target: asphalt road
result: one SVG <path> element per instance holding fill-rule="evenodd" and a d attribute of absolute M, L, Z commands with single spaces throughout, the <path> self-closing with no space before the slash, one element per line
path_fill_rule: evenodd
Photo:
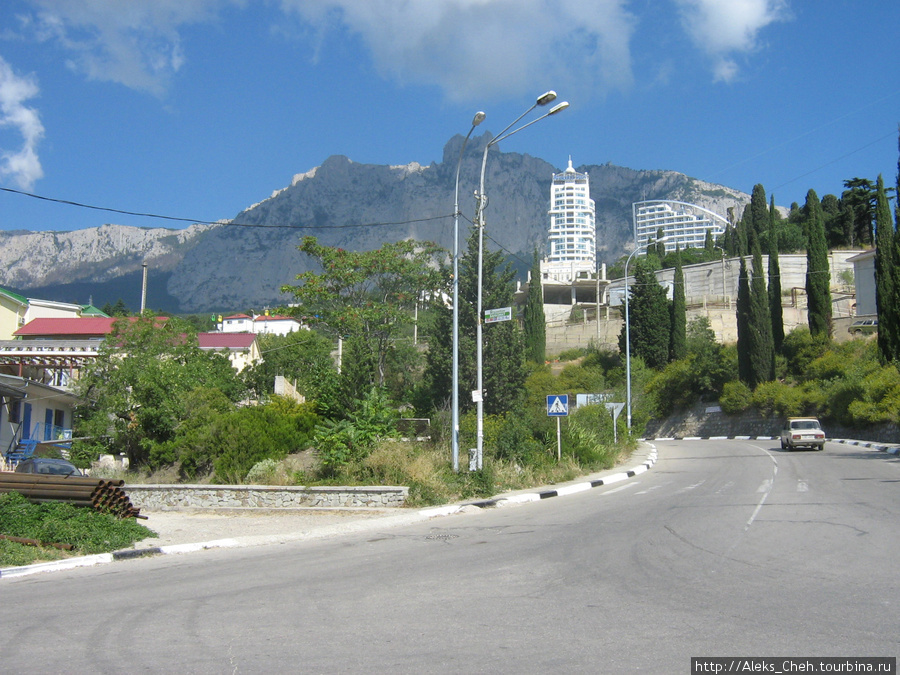
<path fill-rule="evenodd" d="M 114 673 L 127 672 L 229 673 L 546 673 L 688 673 L 692 656 L 897 656 L 900 648 L 896 625 L 900 610 L 900 578 L 896 571 L 900 548 L 900 461 L 893 455 L 830 443 L 821 451 L 780 451 L 777 441 L 656 441 L 660 457 L 652 469 L 626 482 L 520 506 L 455 515 L 411 525 L 300 542 L 145 559 L 4 581 L 0 586 L 0 661 L 4 672 Z"/>

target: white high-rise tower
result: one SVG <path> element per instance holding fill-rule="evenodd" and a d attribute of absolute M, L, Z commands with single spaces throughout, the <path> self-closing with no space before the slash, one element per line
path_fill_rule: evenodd
<path fill-rule="evenodd" d="M 550 202 L 549 255 L 541 264 L 543 277 L 559 281 L 571 281 L 580 277 L 590 277 L 596 270 L 596 249 L 595 204 L 590 197 L 588 173 L 576 173 L 570 157 L 566 171 L 552 175 Z"/>

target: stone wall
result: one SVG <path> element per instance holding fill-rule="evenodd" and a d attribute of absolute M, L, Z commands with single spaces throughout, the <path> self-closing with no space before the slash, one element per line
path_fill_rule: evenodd
<path fill-rule="evenodd" d="M 408 495 L 408 488 L 400 486 L 326 487 L 239 486 L 183 485 L 153 485 L 137 484 L 127 485 L 125 489 L 133 505 L 143 510 L 155 511 L 174 510 L 185 508 L 267 508 L 326 507 L 403 507 Z"/>

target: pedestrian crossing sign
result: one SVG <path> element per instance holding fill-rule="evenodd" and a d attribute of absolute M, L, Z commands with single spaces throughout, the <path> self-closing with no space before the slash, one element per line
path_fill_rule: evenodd
<path fill-rule="evenodd" d="M 548 416 L 555 416 L 559 417 L 568 415 L 568 395 L 547 395 L 547 412 Z"/>

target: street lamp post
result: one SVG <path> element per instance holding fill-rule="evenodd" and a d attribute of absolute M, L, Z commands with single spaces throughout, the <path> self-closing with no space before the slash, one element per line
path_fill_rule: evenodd
<path fill-rule="evenodd" d="M 664 236 L 654 242 L 649 241 L 645 244 L 636 246 L 626 260 L 624 273 L 625 277 L 624 285 L 625 303 L 626 356 L 626 374 L 627 428 L 630 433 L 632 424 L 631 393 L 630 345 L 629 304 L 628 275 L 628 266 L 632 257 L 640 251 L 646 249 L 653 244 L 665 241 L 668 237 Z"/>
<path fill-rule="evenodd" d="M 475 128 L 485 119 L 485 113 L 480 111 L 474 116 L 470 130 L 464 139 L 461 148 L 456 172 L 455 191 L 454 224 L 453 275 L 453 300 L 452 355 L 452 455 L 453 471 L 458 473 L 459 467 L 459 268 L 458 264 L 459 256 L 459 183 L 461 164 L 466 145 Z"/>
<path fill-rule="evenodd" d="M 545 118 L 560 112 L 569 106 L 568 102 L 562 102 L 554 106 L 545 114 L 511 131 L 508 130 L 537 107 L 547 105 L 555 100 L 557 96 L 555 92 L 551 90 L 538 97 L 533 105 L 502 130 L 499 134 L 486 144 L 483 153 L 477 202 L 478 252 L 477 309 L 476 325 L 477 341 L 477 384 L 476 395 L 477 425 L 476 429 L 477 439 L 475 468 L 480 471 L 483 467 L 483 322 L 483 309 L 482 305 L 484 210 L 487 204 L 484 186 L 486 164 L 489 150 L 492 146 L 518 132 Z"/>

